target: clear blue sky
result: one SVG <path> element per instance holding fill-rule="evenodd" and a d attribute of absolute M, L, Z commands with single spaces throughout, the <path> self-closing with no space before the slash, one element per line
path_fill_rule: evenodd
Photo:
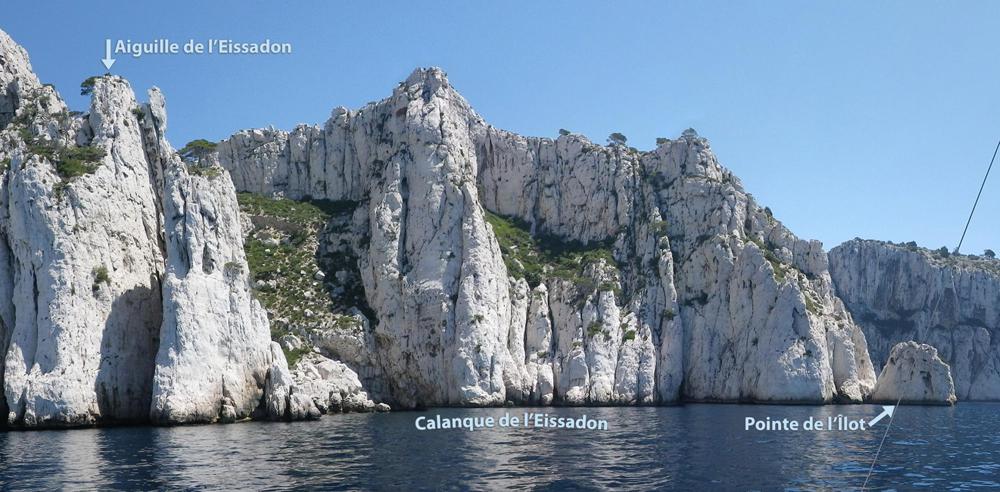
<path fill-rule="evenodd" d="M 324 122 L 335 105 L 354 107 L 385 97 L 415 66 L 442 66 L 455 87 L 494 125 L 528 135 L 555 136 L 560 127 L 583 133 L 601 143 L 610 132 L 621 131 L 637 148 L 652 148 L 656 136 L 674 137 L 690 125 L 708 138 L 723 164 L 740 176 L 749 191 L 801 237 L 821 239 L 828 248 L 855 236 L 954 247 L 1000 132 L 1000 2 L 607 2 L 288 2 L 216 1 L 146 3 L 148 2 L 8 2 L 0 26 L 28 49 L 40 78 L 57 86 L 75 109 L 87 105 L 76 89 L 83 78 L 100 72 L 104 38 L 223 38 L 293 42 L 293 56 L 202 57 L 180 56 L 119 59 L 112 71 L 129 78 L 142 97 L 149 86 L 159 85 L 167 95 L 171 141 L 178 146 L 193 138 L 221 139 L 242 128 Z M 1000 246 L 1000 169 L 995 169 L 963 249 L 967 253 Z"/>

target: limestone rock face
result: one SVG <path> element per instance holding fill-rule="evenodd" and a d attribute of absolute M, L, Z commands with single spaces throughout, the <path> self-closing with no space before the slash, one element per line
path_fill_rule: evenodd
<path fill-rule="evenodd" d="M 302 393 L 308 396 L 321 413 L 356 412 L 366 412 L 375 411 L 376 403 L 369 399 L 357 374 L 342 362 L 332 360 L 321 355 L 313 353 L 307 355 L 297 363 L 292 371 L 292 377 Z"/>
<path fill-rule="evenodd" d="M 138 124 L 131 110 L 138 105 L 126 81 L 111 77 L 97 80 L 88 116 L 72 118 L 50 86 L 19 96 L 18 118 L 4 130 L 29 139 L 13 148 L 4 196 L 4 252 L 10 269 L 2 297 L 13 300 L 13 308 L 6 313 L 9 332 L 4 371 L 4 387 L 9 423 L 27 425 L 84 425 L 106 420 L 142 420 L 148 412 L 156 338 L 161 319 L 159 279 L 164 266 L 159 243 L 159 218 Z M 79 142 L 103 155 L 80 175 L 59 165 Z"/>
<path fill-rule="evenodd" d="M 759 205 L 692 129 L 645 152 L 616 143 L 601 146 L 573 133 L 553 139 L 521 136 L 489 126 L 437 69 L 418 69 L 387 98 L 354 111 L 337 107 L 323 126 L 240 131 L 194 162 L 182 161 L 167 142 L 164 96 L 154 88 L 139 106 L 127 82 L 115 76 L 97 77 L 89 114 L 71 114 L 52 87 L 39 84 L 22 49 L 0 32 L 0 225 L 0 410 L 13 425 L 42 426 L 131 421 L 170 423 L 313 418 L 327 412 L 386 410 L 385 400 L 396 406 L 529 404 L 622 405 L 664 404 L 683 400 L 797 402 L 863 401 L 878 393 L 947 400 L 942 367 L 927 348 L 905 346 L 877 383 L 868 343 L 878 364 L 890 358 L 889 348 L 910 339 L 936 346 L 952 369 L 959 398 L 1000 398 L 1000 363 L 995 345 L 1000 289 L 995 270 L 867 243 L 848 243 L 827 255 L 819 242 L 799 239 Z M 310 201 L 336 210 L 316 219 L 295 276 L 310 307 L 295 316 L 271 313 L 286 350 L 302 358 L 291 369 L 250 286 L 273 289 L 278 277 L 252 280 L 243 241 L 249 232 L 262 249 L 283 247 L 299 230 L 266 216 L 241 216 L 236 191 Z M 263 234 L 284 227 L 282 235 Z"/>
<path fill-rule="evenodd" d="M 933 346 L 911 342 L 898 343 L 892 350 L 879 378 L 872 396 L 873 400 L 881 402 L 936 403 L 954 404 L 956 400 L 955 387 L 948 365 L 938 357 L 938 352 Z"/>
<path fill-rule="evenodd" d="M 324 126 L 299 126 L 290 133 L 271 129 L 243 131 L 219 144 L 218 160 L 232 174 L 237 190 L 300 199 L 359 201 L 365 241 L 354 251 L 371 309 L 369 360 L 381 368 L 389 398 L 402 405 L 527 403 L 600 404 L 645 404 L 680 400 L 860 401 L 869 395 L 876 381 L 864 337 L 832 290 L 826 255 L 819 243 L 797 239 L 744 191 L 737 179 L 717 163 L 706 141 L 691 133 L 645 153 L 619 145 L 601 146 L 572 133 L 555 139 L 524 137 L 488 126 L 437 69 L 417 69 L 390 97 L 354 112 L 338 107 Z M 528 238 L 511 243 L 512 228 L 524 230 Z"/>
<path fill-rule="evenodd" d="M 273 420 L 309 420 L 319 418 L 321 412 L 314 402 L 313 395 L 303 392 L 296 383 L 289 369 L 285 358 L 277 342 L 272 342 L 270 346 L 271 365 L 267 371 L 265 391 L 265 408 L 266 416 Z"/>
<path fill-rule="evenodd" d="M 151 417 L 154 422 L 210 422 L 217 419 L 224 404 L 230 405 L 235 419 L 248 418 L 258 406 L 271 360 L 270 335 L 266 314 L 251 294 L 235 192 L 221 168 L 195 168 L 197 172 L 188 171 L 188 166 L 174 156 L 165 174 L 164 211 L 167 266 L 163 282 L 164 316 L 156 362 Z"/>
<path fill-rule="evenodd" d="M 878 241 L 852 240 L 829 251 L 831 271 L 838 293 L 864 330 L 874 362 L 882 366 L 897 343 L 911 340 L 933 346 L 950 368 L 958 400 L 1000 400 L 1000 270 L 1000 261 L 983 258 L 943 256 L 912 246 L 894 245 Z"/>
<path fill-rule="evenodd" d="M 94 77 L 89 114 L 70 113 L 52 86 L 39 84 L 22 49 L 0 31 L 0 158 L 5 176 L 0 183 L 0 377 L 3 389 L 0 405 L 6 424 L 28 427 L 73 426 L 122 422 L 178 423 L 241 419 L 263 413 L 260 405 L 271 367 L 284 365 L 284 354 L 271 352 L 267 317 L 251 296 L 235 192 L 227 174 L 219 167 L 191 168 L 179 160 L 165 139 L 166 117 L 162 94 L 152 89 L 148 104 L 139 106 L 127 81 L 115 76 Z M 309 401 L 294 400 L 291 418 L 310 416 Z"/>
<path fill-rule="evenodd" d="M 705 140 L 691 133 L 663 144 L 646 156 L 647 175 L 651 177 L 676 263 L 675 275 L 685 334 L 685 393 L 692 399 L 828 401 L 835 398 L 857 402 L 869 394 L 876 380 L 863 335 L 834 293 L 821 243 L 796 238 L 743 190 L 737 178 L 719 165 Z"/>
<path fill-rule="evenodd" d="M 392 97 L 354 112 L 338 109 L 324 128 L 301 127 L 290 133 L 269 130 L 243 132 L 219 144 L 219 161 L 232 173 L 237 189 L 292 197 L 360 201 L 358 219 L 362 224 L 367 244 L 359 245 L 358 266 L 368 302 L 379 318 L 372 325 L 373 350 L 393 398 L 407 406 L 423 402 L 482 405 L 503 403 L 505 396 L 502 367 L 510 361 L 506 350 L 510 311 L 507 280 L 498 246 L 490 233 L 476 188 L 477 160 L 470 127 L 483 122 L 450 86 L 440 70 L 419 70 L 395 90 Z"/>
<path fill-rule="evenodd" d="M 27 54 L 23 48 L 15 43 L 5 32 L 0 31 L 0 128 L 4 127 L 13 119 L 22 99 L 31 92 L 40 88 L 42 84 L 32 70 Z"/>
<path fill-rule="evenodd" d="M 616 287 L 592 300 L 596 308 L 588 313 L 587 303 L 568 303 L 557 282 L 547 290 L 555 358 L 551 361 L 556 383 L 555 400 L 570 403 L 618 403 L 669 402 L 681 397 L 700 400 L 828 401 L 834 399 L 859 401 L 869 394 L 876 380 L 863 335 L 833 293 L 824 251 L 819 243 L 799 240 L 752 200 L 732 175 L 717 163 L 706 141 L 693 134 L 662 144 L 653 152 L 639 152 L 620 145 L 598 146 L 572 133 L 554 140 L 524 137 L 486 127 L 477 129 L 481 189 L 487 209 L 525 221 L 533 232 L 583 242 L 612 241 L 616 275 L 598 279 Z M 594 338 L 579 336 L 583 331 L 601 335 Z M 601 341 L 620 337 L 608 347 Z M 608 391 L 607 378 L 617 383 Z"/>

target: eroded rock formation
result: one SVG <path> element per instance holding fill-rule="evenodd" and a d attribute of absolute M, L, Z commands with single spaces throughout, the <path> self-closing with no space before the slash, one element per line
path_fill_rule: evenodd
<path fill-rule="evenodd" d="M 240 419 L 267 412 L 261 405 L 271 367 L 284 365 L 284 354 L 272 352 L 266 316 L 251 295 L 235 192 L 228 176 L 221 168 L 191 168 L 179 159 L 164 138 L 166 114 L 161 93 L 151 90 L 149 104 L 139 105 L 127 81 L 115 76 L 93 77 L 83 84 L 92 94 L 89 113 L 70 113 L 53 87 L 39 84 L 22 49 L 0 32 L 0 157 L 4 165 L 0 199 L 0 324 L 4 423 L 26 427 L 73 426 L 123 422 L 185 423 Z"/>
<path fill-rule="evenodd" d="M 127 82 L 113 75 L 88 79 L 93 101 L 87 114 L 70 113 L 53 88 L 38 82 L 22 49 L 0 32 L 0 156 L 5 168 L 0 190 L 0 408 L 10 425 L 45 426 L 134 421 L 169 423 L 315 418 L 326 412 L 380 410 L 437 405 L 565 404 L 665 404 L 683 401 L 856 402 L 899 395 L 915 401 L 948 399 L 949 364 L 958 399 L 1000 399 L 996 342 L 998 286 L 995 262 L 971 266 L 880 243 L 853 241 L 826 253 L 819 242 L 799 239 L 754 200 L 692 129 L 645 152 L 615 142 L 604 147 L 567 131 L 556 139 L 525 137 L 489 126 L 437 69 L 418 69 L 386 98 L 354 111 L 338 107 L 323 126 L 241 131 L 196 157 L 180 157 L 166 140 L 165 97 L 154 88 L 140 105 Z M 878 384 L 873 367 L 889 361 Z M 896 344 L 913 339 L 934 347 Z"/>
<path fill-rule="evenodd" d="M 955 387 L 948 365 L 938 357 L 938 351 L 932 346 L 911 341 L 897 344 L 892 350 L 877 383 L 872 396 L 874 401 L 890 403 L 902 402 L 907 403 L 931 403 L 954 404 L 956 400 Z"/>
<path fill-rule="evenodd" d="M 799 240 L 752 200 L 734 177 L 717 163 L 706 141 L 692 133 L 645 153 L 621 145 L 599 146 L 578 135 L 564 135 L 555 140 L 520 136 L 488 126 L 436 68 L 416 70 L 389 98 L 353 112 L 339 107 L 324 126 L 300 126 L 292 131 L 244 130 L 219 144 L 218 157 L 240 191 L 299 199 L 356 201 L 356 218 L 365 240 L 355 250 L 371 315 L 374 357 L 388 386 L 387 396 L 401 404 L 497 404 L 506 400 L 519 403 L 618 404 L 668 403 L 682 399 L 772 401 L 860 401 L 870 393 L 876 379 L 864 338 L 832 290 L 825 253 L 819 243 Z"/>
<path fill-rule="evenodd" d="M 853 240 L 833 249 L 829 253 L 833 277 L 839 295 L 849 307 L 868 340 L 872 358 L 877 365 L 884 365 L 892 348 L 899 343 L 912 340 L 933 346 L 950 367 L 958 400 L 1000 400 L 1000 270 L 1000 261 L 982 257 L 944 255 L 909 245 L 896 245 L 878 241 Z"/>

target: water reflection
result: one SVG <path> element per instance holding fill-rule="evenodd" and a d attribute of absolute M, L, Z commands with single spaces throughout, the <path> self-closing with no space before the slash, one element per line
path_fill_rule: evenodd
<path fill-rule="evenodd" d="M 529 489 L 771 489 L 857 488 L 864 480 L 885 424 L 870 432 L 748 432 L 743 429 L 744 417 L 803 420 L 811 416 L 821 419 L 843 414 L 853 418 L 872 418 L 882 409 L 877 406 L 785 406 L 691 405 L 675 407 L 637 408 L 441 409 L 421 413 L 357 414 L 326 417 L 318 422 L 288 423 L 256 423 L 168 428 L 140 427 L 0 433 L 0 489 L 86 489 L 123 490 L 169 488 L 246 489 L 278 488 L 381 489 L 439 488 L 456 490 Z M 998 487 L 1000 427 L 993 418 L 1000 405 L 964 403 L 956 407 L 902 407 L 898 412 L 870 485 L 877 489 Z M 534 411 L 569 417 L 588 416 L 609 421 L 608 431 L 523 428 L 417 431 L 413 424 L 417 416 L 501 416 L 508 411 L 518 415 Z"/>

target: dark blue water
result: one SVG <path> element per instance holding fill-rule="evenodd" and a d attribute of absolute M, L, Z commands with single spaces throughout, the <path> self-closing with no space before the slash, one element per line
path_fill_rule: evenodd
<path fill-rule="evenodd" d="M 510 428 L 474 431 L 416 431 L 413 420 L 420 416 L 501 416 L 506 411 L 521 413 L 524 409 L 444 409 L 418 413 L 330 415 L 317 422 L 285 423 L 254 423 L 169 428 L 139 427 L 0 433 L 0 481 L 5 489 L 177 489 L 272 489 L 297 488 L 397 490 L 402 489 L 675 489 L 692 490 L 857 489 L 862 485 L 885 426 L 866 432 L 749 432 L 742 430 L 745 416 L 801 419 L 842 413 L 854 417 L 874 417 L 880 406 L 786 406 L 688 405 L 662 408 L 547 408 L 538 411 L 576 417 L 582 414 L 608 420 L 609 431 Z M 1000 405 L 963 403 L 955 407 L 900 406 L 870 483 L 873 490 L 1000 488 L 1000 423 L 996 422 Z"/>

